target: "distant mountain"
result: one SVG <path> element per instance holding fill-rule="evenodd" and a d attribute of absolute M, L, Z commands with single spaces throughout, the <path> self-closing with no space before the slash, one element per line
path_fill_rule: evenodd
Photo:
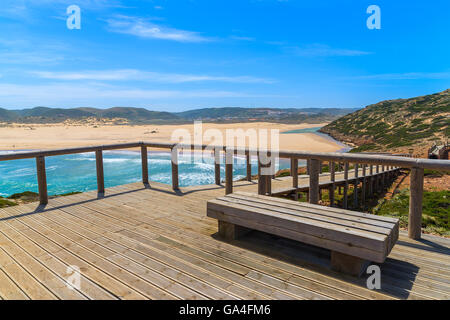
<path fill-rule="evenodd" d="M 167 112 L 162 112 L 152 111 L 142 108 L 120 107 L 113 107 L 115 108 L 103 109 L 95 109 L 91 108 L 86 110 L 85 108 L 80 110 L 85 110 L 95 114 L 98 118 L 122 118 L 133 121 L 140 121 L 144 122 L 150 120 L 180 120 L 177 116 L 171 113 Z"/>
<path fill-rule="evenodd" d="M 12 111 L 17 113 L 19 117 L 24 118 L 33 118 L 37 117 L 55 119 L 61 119 L 80 118 L 92 116 L 92 114 L 88 112 L 78 109 L 69 109 L 55 108 L 39 107 L 30 109 L 18 110 Z"/>
<path fill-rule="evenodd" d="M 266 121 L 270 121 L 287 123 L 310 122 L 315 123 L 333 120 L 340 116 L 347 114 L 357 109 L 321 108 L 305 108 L 301 109 L 289 108 L 284 109 L 270 108 L 208 108 L 198 109 L 175 113 L 152 111 L 143 108 L 121 107 L 116 107 L 107 109 L 89 108 L 74 108 L 70 109 L 39 107 L 34 108 L 19 110 L 12 110 L 0 109 L 0 122 L 7 122 L 34 123 L 58 123 L 67 120 L 80 120 L 89 118 L 106 119 L 124 119 L 129 123 L 135 124 L 144 123 L 183 123 L 190 122 L 194 120 L 202 120 L 212 122 Z"/>
<path fill-rule="evenodd" d="M 304 108 L 300 109 L 290 108 L 250 108 L 226 107 L 224 108 L 208 108 L 198 109 L 177 113 L 176 114 L 181 118 L 189 120 L 220 120 L 231 121 L 235 120 L 240 121 L 244 120 L 249 121 L 262 120 L 289 121 L 287 122 L 293 121 L 304 120 L 309 118 L 314 119 L 322 118 L 323 119 L 327 118 L 334 119 L 338 116 L 341 116 L 352 112 L 358 109 L 321 108 Z"/>
<path fill-rule="evenodd" d="M 133 123 L 145 123 L 153 121 L 169 121 L 167 120 L 180 121 L 179 117 L 169 112 L 162 112 L 152 111 L 142 108 L 116 107 L 107 109 L 85 108 L 77 108 L 69 109 L 40 107 L 36 107 L 31 109 L 13 110 L 0 109 L 0 121 L 7 122 L 34 123 L 58 123 L 67 120 L 80 120 L 88 118 L 109 119 L 125 119 Z"/>
<path fill-rule="evenodd" d="M 377 103 L 340 118 L 323 127 L 320 131 L 329 134 L 339 140 L 352 143 L 359 147 L 352 151 L 388 151 L 404 149 L 411 146 L 429 146 L 431 141 L 448 139 L 450 135 L 450 89 L 439 93 L 407 99 L 388 100 Z"/>
<path fill-rule="evenodd" d="M 1 108 L 0 109 L 0 121 L 13 121 L 17 119 L 18 117 L 17 113 L 16 113 L 12 111 Z"/>

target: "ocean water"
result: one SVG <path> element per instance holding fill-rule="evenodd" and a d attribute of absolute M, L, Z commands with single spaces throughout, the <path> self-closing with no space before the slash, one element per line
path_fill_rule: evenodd
<path fill-rule="evenodd" d="M 46 157 L 46 167 L 48 190 L 49 195 L 97 190 L 95 153 L 80 154 Z M 28 191 L 38 192 L 35 159 L 26 159 L 22 160 L 0 161 L 0 196 L 5 197 L 17 193 Z M 104 151 L 104 162 L 105 187 L 111 187 L 141 181 L 141 161 L 140 152 L 130 151 Z M 181 187 L 188 186 L 214 184 L 214 168 L 213 157 L 209 155 L 204 155 L 203 159 L 195 159 L 192 155 L 180 154 L 179 159 L 179 182 Z M 170 153 L 164 152 L 154 152 L 150 151 L 148 163 L 149 167 L 149 180 L 167 184 L 171 184 L 171 162 Z M 233 173 L 234 181 L 245 177 L 246 170 L 245 159 L 236 157 L 234 161 Z M 276 169 L 289 168 L 289 159 L 280 159 Z M 257 160 L 255 156 L 252 160 L 252 173 L 257 175 Z M 224 180 L 225 172 L 225 166 L 221 164 L 221 176 Z M 9 153 L 13 151 L 0 151 L 0 153 Z"/>

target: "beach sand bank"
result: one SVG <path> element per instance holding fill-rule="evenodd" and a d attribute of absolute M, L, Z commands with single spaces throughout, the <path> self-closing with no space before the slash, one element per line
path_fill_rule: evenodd
<path fill-rule="evenodd" d="M 56 149 L 107 144 L 123 143 L 141 141 L 171 142 L 172 133 L 178 129 L 187 129 L 192 135 L 194 130 L 194 124 L 176 125 L 92 125 L 37 124 L 13 124 L 0 127 L 0 150 Z M 262 122 L 258 123 L 234 123 L 230 124 L 202 123 L 202 133 L 209 129 L 219 129 L 225 138 L 226 129 L 265 129 L 278 129 L 280 133 L 279 149 L 296 151 L 301 150 L 317 152 L 332 152 L 340 150 L 342 146 L 331 140 L 313 133 L 280 134 L 285 131 L 322 126 L 326 124 L 284 124 Z M 203 142 L 207 144 L 208 140 Z"/>

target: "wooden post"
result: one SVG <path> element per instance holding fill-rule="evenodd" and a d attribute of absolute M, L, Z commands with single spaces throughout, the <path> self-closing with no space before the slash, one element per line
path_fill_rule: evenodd
<path fill-rule="evenodd" d="M 178 166 L 178 147 L 176 146 L 174 146 L 171 151 L 172 169 L 172 186 L 173 190 L 177 190 L 179 189 L 179 185 Z"/>
<path fill-rule="evenodd" d="M 47 183 L 46 179 L 45 158 L 42 156 L 37 156 L 36 159 L 37 176 L 40 204 L 45 206 L 48 202 Z"/>
<path fill-rule="evenodd" d="M 385 182 L 386 178 L 385 167 L 383 164 L 381 167 L 381 190 L 384 191 L 386 186 L 386 180 Z"/>
<path fill-rule="evenodd" d="M 266 194 L 270 196 L 272 193 L 272 178 L 275 176 L 272 174 L 270 174 L 266 176 L 266 191 L 265 189 Z M 270 159 L 270 161 L 266 166 L 268 170 L 269 168 L 271 172 L 274 171 L 274 167 L 272 169 L 272 161 Z M 273 166 L 275 166 L 275 164 L 273 164 Z"/>
<path fill-rule="evenodd" d="M 141 153 L 142 171 L 142 180 L 144 185 L 148 185 L 149 183 L 148 164 L 148 154 L 147 147 L 145 146 L 141 146 Z"/>
<path fill-rule="evenodd" d="M 248 150 L 246 153 L 246 175 L 247 181 L 252 181 L 251 164 L 251 158 L 250 153 Z"/>
<path fill-rule="evenodd" d="M 220 167 L 220 159 L 221 161 L 220 154 L 220 150 L 219 148 L 215 148 L 214 150 L 215 168 L 215 183 L 216 185 L 220 185 L 221 184 Z"/>
<path fill-rule="evenodd" d="M 104 194 L 105 190 L 104 185 L 104 178 L 103 159 L 103 155 L 102 150 L 96 150 L 96 161 L 97 181 L 97 185 L 98 193 Z"/>
<path fill-rule="evenodd" d="M 374 187 L 373 189 L 374 184 L 373 169 L 373 165 L 370 165 L 369 168 L 369 189 L 368 187 L 369 196 L 373 196 L 373 191 Z"/>
<path fill-rule="evenodd" d="M 322 175 L 322 169 L 323 171 L 322 161 L 319 161 L 319 178 L 321 173 Z M 319 185 L 319 198 L 321 201 L 322 197 L 322 190 Z"/>
<path fill-rule="evenodd" d="M 229 194 L 233 192 L 233 150 L 231 149 L 227 149 L 226 152 L 225 174 L 225 194 Z"/>
<path fill-rule="evenodd" d="M 291 167 L 292 181 L 292 185 L 294 189 L 295 187 L 294 196 L 294 200 L 298 200 L 298 190 L 297 192 L 298 186 L 298 159 L 294 158 L 291 158 Z"/>
<path fill-rule="evenodd" d="M 309 187 L 309 203 L 314 204 L 318 204 L 319 200 L 319 177 L 320 165 L 320 161 L 315 159 L 311 159 L 310 162 L 310 166 Z"/>
<path fill-rule="evenodd" d="M 335 183 L 334 185 L 335 177 L 335 163 L 331 161 L 329 162 L 330 176 L 330 180 L 332 183 L 329 189 L 329 195 L 330 205 L 331 207 L 334 206 L 335 198 Z"/>
<path fill-rule="evenodd" d="M 354 179 L 355 177 L 354 184 L 354 188 L 353 192 L 354 196 L 354 205 L 355 211 L 357 207 L 358 209 L 358 190 L 359 178 L 358 180 L 359 174 L 359 164 L 355 163 L 354 166 Z"/>
<path fill-rule="evenodd" d="M 261 156 L 259 152 L 258 152 L 257 156 L 258 162 L 258 193 L 259 195 L 263 195 L 264 193 L 265 187 L 264 183 L 266 182 L 262 179 L 261 171 L 262 173 L 262 167 Z"/>
<path fill-rule="evenodd" d="M 362 177 L 363 175 L 362 182 L 362 187 L 361 200 L 363 208 L 366 208 L 366 194 L 367 190 L 366 185 L 367 180 L 366 175 L 366 169 L 367 165 L 365 164 L 363 164 L 362 169 Z"/>
<path fill-rule="evenodd" d="M 410 239 L 421 239 L 422 210 L 423 191 L 424 175 L 424 169 L 420 168 L 412 168 L 410 178 L 410 194 L 409 217 L 408 234 Z"/>
<path fill-rule="evenodd" d="M 344 191 L 343 204 L 343 208 L 346 209 L 347 209 L 348 205 L 348 190 L 349 186 L 348 179 L 349 163 L 345 161 L 344 166 Z"/>
<path fill-rule="evenodd" d="M 259 153 L 258 151 L 258 194 L 263 195 L 265 195 L 269 192 L 271 192 L 271 176 L 272 175 L 268 174 L 267 170 L 270 166 L 270 163 L 268 158 L 267 157 L 268 155 L 264 153 Z"/>
<path fill-rule="evenodd" d="M 375 189 L 377 193 L 380 191 L 380 175 L 379 177 L 380 170 L 379 165 L 376 165 L 376 187 Z"/>
<path fill-rule="evenodd" d="M 294 158 L 291 158 L 291 169 L 292 183 L 293 188 L 298 188 L 298 159 Z"/>
<path fill-rule="evenodd" d="M 311 160 L 309 159 L 307 159 L 306 162 L 306 171 L 307 175 L 310 175 L 310 167 L 311 163 L 310 165 Z"/>

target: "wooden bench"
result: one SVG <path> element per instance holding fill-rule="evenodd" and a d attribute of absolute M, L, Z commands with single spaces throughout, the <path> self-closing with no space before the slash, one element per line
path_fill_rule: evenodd
<path fill-rule="evenodd" d="M 370 262 L 383 263 L 399 237 L 399 223 L 398 219 L 373 215 L 335 208 L 296 202 L 289 200 L 241 192 L 237 192 L 207 202 L 207 217 L 218 219 L 219 235 L 230 240 L 236 239 L 251 230 L 256 230 L 295 240 L 331 250 L 331 266 L 334 270 L 353 275 L 360 276 Z"/>

